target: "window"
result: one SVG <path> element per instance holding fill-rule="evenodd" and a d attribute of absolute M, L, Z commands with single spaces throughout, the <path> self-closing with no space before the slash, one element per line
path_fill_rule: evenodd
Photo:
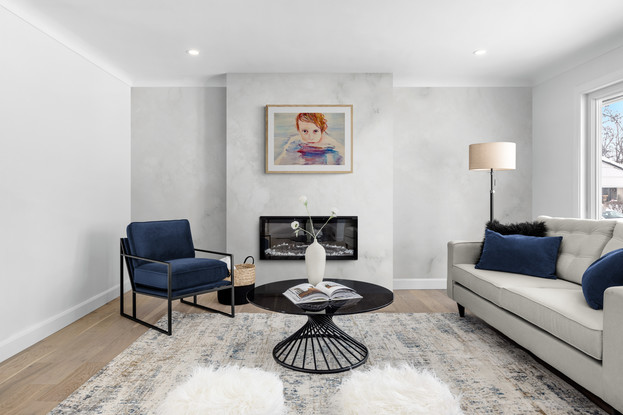
<path fill-rule="evenodd" d="M 590 197 L 589 208 L 590 216 L 597 218 L 612 219 L 623 218 L 623 84 L 618 84 L 589 94 L 590 111 L 589 124 L 590 131 L 589 168 L 589 189 Z"/>
<path fill-rule="evenodd" d="M 609 100 L 602 101 L 601 110 L 601 178 L 602 213 L 602 217 L 607 218 L 623 218 L 623 97 L 620 96 Z"/>

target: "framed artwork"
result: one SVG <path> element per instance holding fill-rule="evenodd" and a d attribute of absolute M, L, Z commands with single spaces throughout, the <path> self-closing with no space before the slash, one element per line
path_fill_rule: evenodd
<path fill-rule="evenodd" d="M 265 114 L 266 118 L 266 173 L 352 173 L 353 142 L 353 105 L 267 105 Z"/>

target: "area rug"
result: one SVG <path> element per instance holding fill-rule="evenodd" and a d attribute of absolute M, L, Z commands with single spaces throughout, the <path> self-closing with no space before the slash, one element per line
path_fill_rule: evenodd
<path fill-rule="evenodd" d="M 285 402 L 290 414 L 339 414 L 335 400 L 341 384 L 352 373 L 346 372 L 330 375 L 313 375 L 285 369 L 272 360 L 272 347 L 306 323 L 306 317 L 267 313 L 257 314 L 241 313 L 233 319 L 209 313 L 186 314 L 173 312 L 173 336 L 168 336 L 149 330 L 135 342 L 54 409 L 50 414 L 156 414 L 167 393 L 187 380 L 197 366 L 218 366 L 235 365 L 261 369 L 278 374 L 283 382 Z M 343 329 L 368 347 L 370 354 L 368 362 L 354 371 L 389 364 L 398 366 L 404 363 L 434 373 L 438 379 L 447 384 L 454 395 L 460 397 L 462 410 L 467 414 L 606 414 L 579 392 L 538 363 L 529 355 L 498 334 L 476 317 L 468 316 L 461 318 L 455 313 L 412 314 L 371 313 L 335 317 L 335 322 Z"/>

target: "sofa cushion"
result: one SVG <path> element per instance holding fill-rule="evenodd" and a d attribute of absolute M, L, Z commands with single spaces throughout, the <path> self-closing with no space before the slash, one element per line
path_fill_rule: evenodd
<path fill-rule="evenodd" d="M 600 258 L 590 265 L 584 274 L 582 280 L 582 290 L 587 303 L 592 309 L 603 309 L 604 297 L 604 293 L 606 289 L 612 286 L 623 286 L 623 249 L 619 249 L 608 253 Z"/>
<path fill-rule="evenodd" d="M 476 269 L 483 269 L 510 272 L 545 278 L 555 279 L 557 257 L 562 237 L 537 237 L 521 235 L 502 235 L 486 228 L 483 251 L 479 261 L 476 265 Z"/>
<path fill-rule="evenodd" d="M 548 230 L 548 236 L 563 236 L 556 267 L 556 274 L 560 278 L 580 284 L 583 274 L 590 264 L 600 257 L 607 242 L 611 239 L 616 221 L 561 218 L 556 218 L 545 216 L 540 216 L 536 219 L 544 221 Z"/>
<path fill-rule="evenodd" d="M 598 360 L 602 358 L 603 311 L 590 308 L 585 301 L 580 286 L 575 285 L 575 288 L 546 288 L 524 287 L 508 287 L 503 289 L 501 295 L 502 307 L 548 332 L 556 337 Z"/>
<path fill-rule="evenodd" d="M 618 249 L 623 249 L 623 221 L 619 220 L 612 220 L 615 224 L 613 231 L 612 237 L 607 243 L 602 251 L 601 256 Z"/>
<path fill-rule="evenodd" d="M 452 274 L 454 281 L 498 306 L 502 306 L 502 289 L 509 287 L 548 288 L 567 289 L 575 290 L 580 289 L 579 285 L 559 279 L 555 280 L 551 279 L 537 278 L 530 276 L 497 271 L 484 270 L 476 269 L 474 264 L 455 264 Z"/>

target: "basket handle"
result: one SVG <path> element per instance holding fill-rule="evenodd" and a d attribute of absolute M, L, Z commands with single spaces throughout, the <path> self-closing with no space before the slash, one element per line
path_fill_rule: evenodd
<path fill-rule="evenodd" d="M 243 263 L 247 263 L 246 262 L 250 257 L 252 261 L 252 265 L 253 263 L 254 265 L 255 261 L 253 256 L 247 256 L 243 262 Z"/>

